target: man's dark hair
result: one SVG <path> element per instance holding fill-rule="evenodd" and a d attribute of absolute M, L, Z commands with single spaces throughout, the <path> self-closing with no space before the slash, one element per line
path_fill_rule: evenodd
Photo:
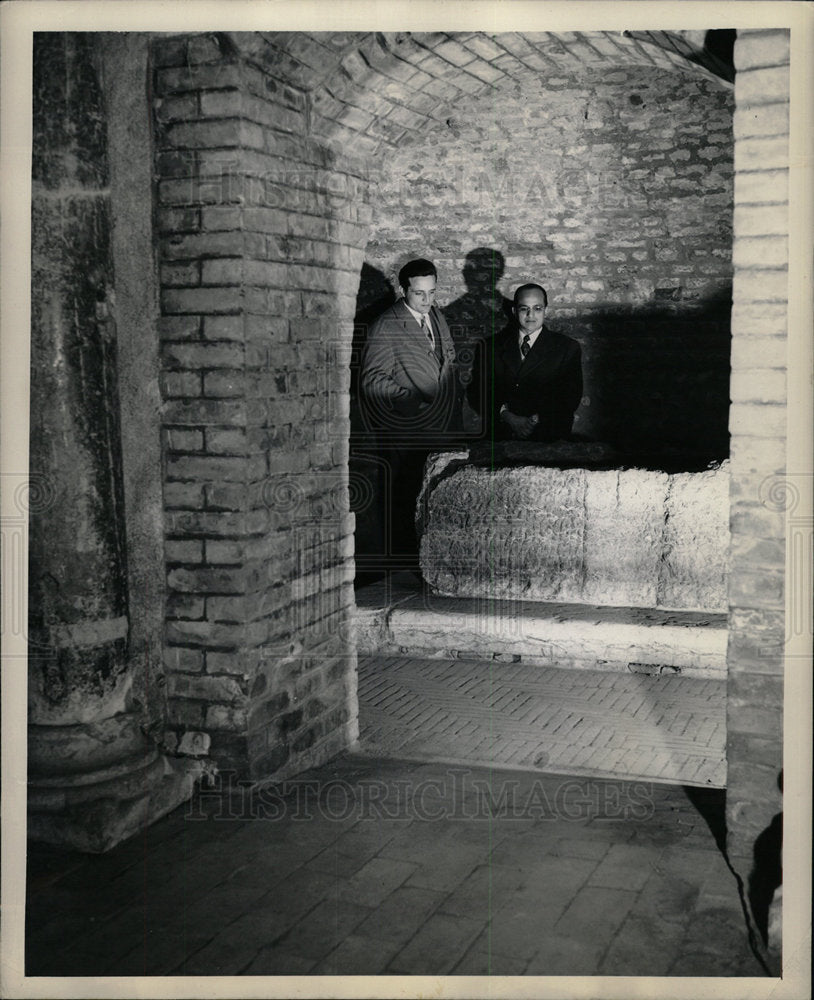
<path fill-rule="evenodd" d="M 433 263 L 426 259 L 420 258 L 409 261 L 400 270 L 398 276 L 400 287 L 406 291 L 409 287 L 410 280 L 415 277 L 426 276 L 432 276 L 437 278 L 437 271 Z"/>
<path fill-rule="evenodd" d="M 516 308 L 518 299 L 518 298 L 522 292 L 533 290 L 538 290 L 543 293 L 544 305 L 546 308 L 548 303 L 546 290 L 540 285 L 536 283 L 526 283 L 517 288 L 514 294 L 514 298 L 513 303 Z"/>

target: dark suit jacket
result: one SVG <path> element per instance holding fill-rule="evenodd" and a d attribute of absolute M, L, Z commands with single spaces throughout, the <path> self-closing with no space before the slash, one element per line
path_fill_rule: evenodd
<path fill-rule="evenodd" d="M 518 332 L 515 324 L 511 324 L 490 340 L 486 341 L 471 382 L 470 403 L 484 418 L 484 436 L 510 440 L 512 432 L 498 414 L 503 403 L 512 413 L 522 416 L 539 415 L 539 423 L 528 440 L 545 441 L 568 439 L 575 413 L 582 395 L 581 351 L 577 342 L 544 326 L 529 354 L 522 360 L 518 344 Z"/>
<path fill-rule="evenodd" d="M 420 439 L 460 429 L 461 411 L 455 363 L 455 348 L 446 321 L 438 308 L 433 306 L 429 312 L 436 342 L 436 351 L 432 350 L 429 341 L 401 298 L 380 315 L 371 327 L 362 355 L 360 382 L 362 413 L 367 426 L 383 432 L 385 437 L 406 437 Z"/>

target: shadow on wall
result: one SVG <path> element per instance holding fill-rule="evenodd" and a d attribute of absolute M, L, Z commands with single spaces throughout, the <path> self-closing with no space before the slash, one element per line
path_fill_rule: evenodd
<path fill-rule="evenodd" d="M 771 944 L 770 923 L 770 909 L 775 892 L 782 884 L 783 812 L 774 815 L 770 823 L 755 840 L 753 851 L 753 865 L 748 878 L 748 893 L 750 906 L 758 930 L 764 943 Z M 778 777 L 778 786 L 782 793 L 783 781 L 782 770 Z"/>
<path fill-rule="evenodd" d="M 770 928 L 772 903 L 777 889 L 782 886 L 782 812 L 775 815 L 770 824 L 756 839 L 753 851 L 753 862 L 746 886 L 735 871 L 728 855 L 726 840 L 726 794 L 724 790 L 703 788 L 684 785 L 683 789 L 688 799 L 695 807 L 708 826 L 720 851 L 737 882 L 753 952 L 760 963 L 770 972 L 766 965 L 767 945 L 771 961 L 771 948 L 778 943 L 773 941 Z M 759 935 L 762 947 L 753 936 L 753 930 Z M 777 783 L 782 787 L 782 771 Z M 780 975 L 778 970 L 771 975 Z"/>
<path fill-rule="evenodd" d="M 555 303 L 551 325 L 580 342 L 583 351 L 584 397 L 573 428 L 577 436 L 609 443 L 630 461 L 671 472 L 696 470 L 728 457 L 731 285 L 703 302 L 681 302 L 681 289 L 656 289 L 656 300 L 646 305 L 591 309 L 560 319 Z"/>
<path fill-rule="evenodd" d="M 500 331 L 511 318 L 512 302 L 496 288 L 505 271 L 505 257 L 499 250 L 487 247 L 479 247 L 467 252 L 462 272 L 467 292 L 442 309 L 456 344 L 469 345 L 474 341 L 484 340 Z"/>
<path fill-rule="evenodd" d="M 467 252 L 462 272 L 467 292 L 442 309 L 456 346 L 459 383 L 461 392 L 464 432 L 469 437 L 480 438 L 481 422 L 476 412 L 471 408 L 466 396 L 466 388 L 469 382 L 476 353 L 488 339 L 500 332 L 512 318 L 512 300 L 505 297 L 497 287 L 505 271 L 505 257 L 496 248 L 480 247 Z"/>
<path fill-rule="evenodd" d="M 364 262 L 362 268 L 354 321 L 351 361 L 350 401 L 351 431 L 352 439 L 364 433 L 359 406 L 359 379 L 362 352 L 367 338 L 368 329 L 381 312 L 396 301 L 396 295 L 392 286 L 382 271 Z"/>
<path fill-rule="evenodd" d="M 380 313 L 396 301 L 395 291 L 383 272 L 363 262 L 356 306 L 350 368 L 350 434 L 349 483 L 350 505 L 356 517 L 355 540 L 356 584 L 363 585 L 381 577 L 383 571 L 385 546 L 384 510 L 382 499 L 386 477 L 377 450 L 375 435 L 365 427 L 359 402 L 359 381 L 362 354 L 370 326 Z"/>
<path fill-rule="evenodd" d="M 782 883 L 782 844 L 783 812 L 775 814 L 769 826 L 757 838 L 754 845 L 754 864 L 749 876 L 748 894 L 751 908 L 759 932 L 764 943 L 769 942 L 769 917 L 770 907 L 776 890 Z"/>
<path fill-rule="evenodd" d="M 638 466 L 670 472 L 697 471 L 728 457 L 731 285 L 701 302 L 685 298 L 682 288 L 656 289 L 652 302 L 605 307 L 571 307 L 568 302 L 551 301 L 546 325 L 579 341 L 582 351 L 584 394 L 574 422 L 573 439 L 606 444 L 618 455 L 618 466 Z M 362 352 L 371 322 L 396 299 L 394 288 L 383 272 L 365 262 L 360 279 L 352 349 L 350 404 L 351 430 L 350 482 L 352 507 L 356 514 L 356 555 L 361 577 L 367 560 L 376 566 L 383 551 L 382 470 L 374 435 L 364 425 L 359 408 L 359 373 Z M 479 247 L 467 252 L 463 272 L 467 292 L 442 309 L 456 343 L 463 401 L 476 351 L 485 351 L 490 338 L 502 330 L 511 317 L 511 302 L 497 287 L 504 272 L 504 256 L 497 248 Z M 478 416 L 466 405 L 464 412 L 465 436 L 471 443 L 481 438 Z"/>
<path fill-rule="evenodd" d="M 511 300 L 505 297 L 497 288 L 505 269 L 505 258 L 501 252 L 493 248 L 479 247 L 467 252 L 462 272 L 467 290 L 465 294 L 442 308 L 456 346 L 460 375 L 464 385 L 471 369 L 474 356 L 474 346 L 502 330 L 511 318 Z M 364 262 L 362 268 L 356 306 L 351 369 L 351 400 L 352 428 L 361 434 L 365 429 L 360 422 L 358 406 L 358 381 L 361 356 L 369 327 L 382 311 L 395 301 L 396 295 L 393 287 L 382 271 Z"/>

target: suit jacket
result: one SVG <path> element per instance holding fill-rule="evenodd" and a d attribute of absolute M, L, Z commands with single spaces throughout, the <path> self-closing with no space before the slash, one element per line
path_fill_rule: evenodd
<path fill-rule="evenodd" d="M 574 413 L 579 405 L 582 394 L 581 350 L 577 342 L 544 326 L 525 359 L 520 354 L 516 324 L 511 324 L 485 344 L 485 349 L 473 375 L 470 403 L 484 416 L 484 436 L 499 439 L 511 439 L 511 430 L 498 414 L 503 403 L 512 413 L 522 416 L 539 415 L 539 422 L 528 440 L 545 441 L 567 439 L 570 435 Z"/>
<path fill-rule="evenodd" d="M 419 440 L 459 429 L 462 423 L 454 344 L 447 324 L 439 309 L 433 305 L 429 313 L 435 336 L 436 350 L 432 349 L 428 339 L 402 298 L 380 315 L 372 325 L 363 351 L 360 380 L 361 410 L 366 426 L 384 432 L 384 437 L 407 437 Z"/>

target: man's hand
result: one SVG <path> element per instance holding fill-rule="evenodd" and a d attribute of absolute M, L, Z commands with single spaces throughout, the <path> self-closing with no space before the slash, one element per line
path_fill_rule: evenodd
<path fill-rule="evenodd" d="M 507 409 L 502 412 L 502 418 L 510 427 L 515 437 L 524 440 L 530 437 L 539 421 L 538 415 L 534 414 L 528 417 L 524 417 L 517 415 Z"/>

